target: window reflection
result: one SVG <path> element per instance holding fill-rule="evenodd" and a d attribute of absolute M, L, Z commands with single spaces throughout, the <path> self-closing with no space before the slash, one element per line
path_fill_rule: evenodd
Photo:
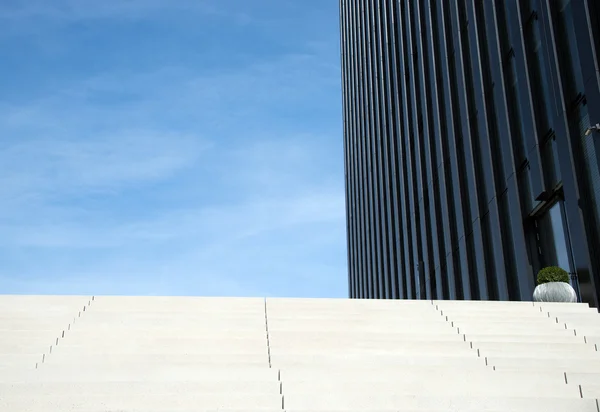
<path fill-rule="evenodd" d="M 569 257 L 569 250 L 567 244 L 566 233 L 566 228 L 564 224 L 561 203 L 557 203 L 549 210 L 552 227 L 557 265 L 570 273 L 572 272 Z"/>
<path fill-rule="evenodd" d="M 540 220 L 540 241 L 542 248 L 542 258 L 544 266 L 558 266 L 570 273 L 573 272 L 570 260 L 570 248 L 568 244 L 567 230 L 562 209 L 562 202 L 556 202 Z"/>

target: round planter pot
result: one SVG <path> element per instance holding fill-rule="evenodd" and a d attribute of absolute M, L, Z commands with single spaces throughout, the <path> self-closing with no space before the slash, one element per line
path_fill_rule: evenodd
<path fill-rule="evenodd" d="M 533 300 L 537 302 L 562 302 L 577 303 L 577 296 L 575 291 L 570 284 L 562 282 L 551 282 L 539 285 L 535 289 L 533 295 Z"/>

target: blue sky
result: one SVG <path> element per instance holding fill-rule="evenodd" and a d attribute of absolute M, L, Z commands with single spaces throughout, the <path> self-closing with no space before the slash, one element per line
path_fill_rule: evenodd
<path fill-rule="evenodd" d="M 347 296 L 342 131 L 339 58 L 338 5 L 336 0 L 2 0 L 0 10 L 0 293 L 24 293 L 343 297 Z"/>

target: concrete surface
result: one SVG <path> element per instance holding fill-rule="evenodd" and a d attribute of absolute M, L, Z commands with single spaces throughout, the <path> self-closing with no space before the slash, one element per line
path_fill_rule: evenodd
<path fill-rule="evenodd" d="M 323 412 L 330 411 L 411 412 L 481 411 L 496 412 L 600 412 L 596 398 L 600 396 L 600 354 L 595 343 L 600 336 L 600 314 L 586 305 L 521 302 L 405 301 L 327 299 L 45 296 L 0 296 L 0 411 L 21 412 L 194 411 L 270 411 Z"/>

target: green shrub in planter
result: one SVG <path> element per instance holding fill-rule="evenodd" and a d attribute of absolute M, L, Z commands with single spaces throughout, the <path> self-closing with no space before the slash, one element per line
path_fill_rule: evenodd
<path fill-rule="evenodd" d="M 538 285 L 553 282 L 560 282 L 569 283 L 570 279 L 569 278 L 569 274 L 563 268 L 552 266 L 554 267 L 546 267 L 539 271 L 537 277 L 537 281 Z"/>

